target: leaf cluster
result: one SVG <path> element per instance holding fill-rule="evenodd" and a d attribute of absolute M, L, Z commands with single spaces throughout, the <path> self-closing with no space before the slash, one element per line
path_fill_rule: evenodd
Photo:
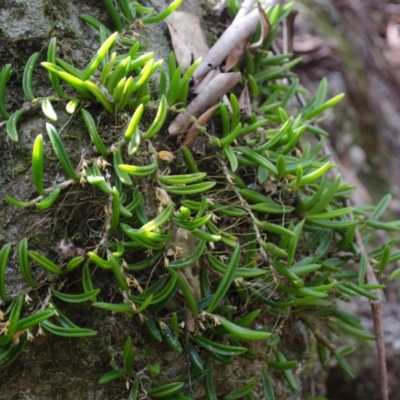
<path fill-rule="evenodd" d="M 100 47 L 83 72 L 56 57 L 56 38 L 50 41 L 47 61 L 41 64 L 48 72 L 54 95 L 41 99 L 36 98 L 32 88 L 32 77 L 38 54 L 30 56 L 25 69 L 23 87 L 26 99 L 41 106 L 44 114 L 53 124 L 58 120 L 51 101 L 63 102 L 74 119 L 82 118 L 97 154 L 78 166 L 74 165 L 55 126 L 49 122 L 45 126 L 47 135 L 38 134 L 32 148 L 32 179 L 39 197 L 28 202 L 6 197 L 10 205 L 45 210 L 53 206 L 67 187 L 88 184 L 108 196 L 108 213 L 103 238 L 96 248 L 61 265 L 29 247 L 28 238 L 23 238 L 16 249 L 21 273 L 29 288 L 11 300 L 7 294 L 6 270 L 13 247 L 9 242 L 0 249 L 0 297 L 8 306 L 0 335 L 0 370 L 7 368 L 22 352 L 35 329 L 64 337 L 79 338 L 97 335 L 96 331 L 78 326 L 63 313 L 61 304 L 91 302 L 92 307 L 137 319 L 156 342 L 163 342 L 176 352 L 186 351 L 191 363 L 191 378 L 150 388 L 149 394 L 155 398 L 187 398 L 195 386 L 202 384 L 208 399 L 218 399 L 213 380 L 213 363 L 229 365 L 239 358 L 250 363 L 258 358 L 251 341 L 266 341 L 266 366 L 245 385 L 226 395 L 225 399 L 252 398 L 260 387 L 267 399 L 275 398 L 269 372 L 280 370 L 290 388 L 299 389 L 294 372 L 299 360 L 287 360 L 279 345 L 286 319 L 301 321 L 314 337 L 314 347 L 323 368 L 331 355 L 349 376 L 352 370 L 343 357 L 354 349 L 335 347 L 321 332 L 321 327 L 337 336 L 343 333 L 371 341 L 375 337 L 365 331 L 358 318 L 339 309 L 336 301 L 349 302 L 355 295 L 375 299 L 374 291 L 385 286 L 365 284 L 366 258 L 382 276 L 387 266 L 400 258 L 398 252 L 392 253 L 393 241 L 367 255 L 362 255 L 354 240 L 355 229 L 365 233 L 365 242 L 373 230 L 399 231 L 400 221 L 387 223 L 380 220 L 391 199 L 387 195 L 370 214 L 368 207 L 345 207 L 344 202 L 353 189 L 337 174 L 333 180 L 329 172 L 336 167 L 321 151 L 326 133 L 314 125 L 324 112 L 342 99 L 343 94 L 326 101 L 327 81 L 322 79 L 317 92 L 303 108 L 294 112 L 289 107 L 297 93 L 305 91 L 290 69 L 300 60 L 291 60 L 291 54 L 271 55 L 269 48 L 280 22 L 288 13 L 288 6 L 274 6 L 266 11 L 272 25 L 271 36 L 259 51 L 247 53 L 242 67 L 252 94 L 255 112 L 247 119 L 242 116 L 238 97 L 232 92 L 228 105 L 221 103 L 214 113 L 213 121 L 219 128 L 216 133 L 204 133 L 208 157 L 196 158 L 188 148 L 176 149 L 176 160 L 170 151 L 157 151 L 168 114 L 176 113 L 176 104 L 186 104 L 190 80 L 199 60 L 183 75 L 172 54 L 168 61 L 168 72 L 158 71 L 163 61 L 155 62 L 152 53 L 142 53 L 142 45 L 123 38 L 123 22 L 150 11 L 136 3 L 121 1 L 119 14 L 113 2 L 103 1 L 118 31 L 114 34 L 88 15 L 81 18 L 99 31 Z M 136 374 L 134 362 L 137 351 L 128 336 L 122 352 L 122 367 L 100 377 L 101 385 L 122 377 L 131 385 L 131 399 L 144 389 Z M 110 147 L 106 145 L 105 132 L 95 121 L 89 109 L 96 111 L 86 100 L 95 101 L 116 118 L 123 111 L 133 115 Z M 45 141 L 48 140 L 68 179 L 60 185 L 44 187 Z M 4 103 L 4 94 L 11 69 L 7 64 L 0 73 L 0 114 L 7 120 L 6 131 L 11 140 L 18 141 L 17 123 L 25 110 L 18 110 L 9 116 Z M 119 300 L 108 299 L 93 283 L 93 276 L 100 270 L 107 270 L 119 287 Z M 41 310 L 23 318 L 24 298 L 30 290 L 42 295 L 48 287 L 50 299 Z M 80 272 L 81 293 L 66 293 L 61 282 Z M 159 206 L 158 213 L 148 211 L 148 193 L 143 192 L 143 181 L 155 188 L 154 194 Z M 156 23 L 180 5 L 176 0 L 161 14 L 142 18 L 143 23 Z M 160 91 L 155 94 L 150 92 L 149 80 L 160 72 Z M 32 273 L 32 265 L 39 265 L 48 274 L 37 282 Z M 149 110 L 155 101 L 157 112 L 150 124 L 141 119 Z M 308 134 L 317 140 L 316 146 L 301 139 Z M 174 300 L 181 306 L 172 313 L 168 307 Z M 196 280 L 189 279 L 195 269 L 201 269 Z M 148 373 L 157 373 L 158 369 L 148 363 Z M 138 284 L 139 277 L 147 282 L 145 289 Z M 400 273 L 395 270 L 388 279 L 395 279 Z M 282 85 L 282 79 L 290 79 L 290 85 Z M 235 2 L 230 1 L 230 9 L 235 11 Z"/>

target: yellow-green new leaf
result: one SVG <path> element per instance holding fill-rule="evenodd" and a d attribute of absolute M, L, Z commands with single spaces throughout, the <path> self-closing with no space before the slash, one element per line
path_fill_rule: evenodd
<path fill-rule="evenodd" d="M 334 97 L 323 104 L 319 106 L 307 113 L 303 116 L 303 120 L 307 120 L 313 118 L 317 116 L 327 109 L 332 107 L 338 103 L 345 97 L 345 93 L 343 93 Z"/>
<path fill-rule="evenodd" d="M 165 209 L 154 219 L 141 227 L 138 231 L 138 233 L 143 232 L 151 232 L 155 230 L 160 227 L 167 222 L 172 214 L 173 210 L 173 203 L 169 202 Z"/>
<path fill-rule="evenodd" d="M 118 35 L 118 32 L 116 32 L 110 36 L 100 47 L 95 55 L 87 66 L 84 72 L 83 73 L 83 80 L 86 80 L 90 78 L 97 68 L 101 63 L 110 48 L 114 43 Z"/>
<path fill-rule="evenodd" d="M 81 102 L 79 98 L 74 98 L 67 103 L 66 108 L 66 112 L 71 115 L 74 114 Z"/>
<path fill-rule="evenodd" d="M 119 165 L 123 165 L 123 161 L 120 147 L 119 147 L 114 150 L 113 155 L 113 163 L 115 171 L 120 181 L 124 184 L 130 186 L 132 185 L 132 181 L 129 175 L 119 167 Z"/>
<path fill-rule="evenodd" d="M 44 190 L 43 179 L 43 137 L 40 133 L 36 138 L 34 143 L 32 155 L 32 172 L 34 184 L 36 190 L 39 194 L 43 195 L 45 194 Z"/>
<path fill-rule="evenodd" d="M 42 110 L 46 117 L 52 121 L 57 121 L 57 114 L 56 114 L 49 98 L 47 96 L 42 102 Z"/>
<path fill-rule="evenodd" d="M 102 91 L 92 82 L 86 79 L 83 83 L 86 88 L 90 91 L 103 106 L 111 115 L 114 111 L 112 107 L 110 102 Z"/>
<path fill-rule="evenodd" d="M 329 161 L 323 165 L 319 168 L 309 174 L 306 175 L 301 178 L 300 182 L 295 181 L 291 182 L 289 186 L 295 188 L 299 188 L 299 187 L 307 185 L 313 182 L 319 178 L 332 167 L 332 165 L 330 161 Z"/>
<path fill-rule="evenodd" d="M 59 96 L 60 98 L 64 99 L 68 98 L 62 89 L 58 79 L 57 74 L 53 71 L 49 71 L 49 78 L 51 82 L 53 88 Z M 54 36 L 50 41 L 48 48 L 47 55 L 47 62 L 55 64 L 56 62 L 56 44 L 57 40 Z"/>
<path fill-rule="evenodd" d="M 135 111 L 126 130 L 124 134 L 124 138 L 126 141 L 130 141 L 134 134 L 143 114 L 144 106 L 143 104 L 140 104 Z"/>
<path fill-rule="evenodd" d="M 59 71 L 57 72 L 59 76 L 59 77 L 67 83 L 78 92 L 89 98 L 93 98 L 90 91 L 89 91 L 87 86 L 83 80 L 69 73 L 63 71 Z M 44 67 L 46 63 L 42 63 Z"/>
<path fill-rule="evenodd" d="M 156 158 L 153 158 L 151 164 L 144 166 L 137 166 L 125 164 L 121 164 L 120 163 L 119 168 L 130 175 L 140 177 L 144 177 L 152 174 L 156 171 L 158 167 L 158 163 Z"/>
<path fill-rule="evenodd" d="M 162 12 L 155 16 L 147 17 L 141 19 L 142 22 L 146 24 L 154 23 L 162 21 L 175 11 L 181 4 L 183 0 L 175 0 L 164 10 Z"/>
<path fill-rule="evenodd" d="M 159 132 L 163 125 L 165 121 L 167 114 L 168 109 L 168 105 L 166 97 L 163 95 L 161 98 L 159 107 L 155 118 L 153 122 L 146 132 L 143 133 L 142 136 L 143 139 L 149 139 Z"/>

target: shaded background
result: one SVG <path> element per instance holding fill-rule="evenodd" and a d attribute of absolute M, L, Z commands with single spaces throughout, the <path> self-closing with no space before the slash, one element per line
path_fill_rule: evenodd
<path fill-rule="evenodd" d="M 356 204 L 364 203 L 375 204 L 384 194 L 393 193 L 393 199 L 390 208 L 391 219 L 399 219 L 400 211 L 400 12 L 400 3 L 380 0 L 353 1 L 337 0 L 324 1 L 314 0 L 302 0 L 295 5 L 299 12 L 295 19 L 294 54 L 303 56 L 303 61 L 297 68 L 302 84 L 314 93 L 321 78 L 327 77 L 331 96 L 345 91 L 346 97 L 334 110 L 330 117 L 320 121 L 320 125 L 330 133 L 330 140 L 342 163 L 342 173 L 347 181 L 359 187 L 352 200 Z M 356 370 L 357 376 L 354 381 L 344 376 L 339 368 L 333 368 L 328 376 L 327 384 L 329 400 L 379 399 L 379 376 L 376 364 L 373 344 L 362 346 L 350 361 Z M 386 350 L 388 361 L 388 373 L 391 399 L 400 399 L 398 384 L 400 367 L 399 283 L 384 282 L 388 284 L 385 291 L 386 301 L 384 305 Z M 369 307 L 366 301 L 359 299 L 352 310 L 362 317 L 364 325 L 372 331 Z M 381 246 L 392 238 L 380 231 L 378 242 Z M 400 266 L 390 265 L 387 274 Z"/>

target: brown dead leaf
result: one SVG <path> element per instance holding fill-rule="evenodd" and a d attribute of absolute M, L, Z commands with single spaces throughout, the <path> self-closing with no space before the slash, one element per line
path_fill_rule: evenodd
<path fill-rule="evenodd" d="M 190 149 L 195 141 L 200 131 L 200 126 L 205 126 L 208 121 L 212 116 L 214 112 L 219 106 L 219 104 L 216 104 L 205 112 L 197 119 L 196 123 L 192 124 L 187 134 L 183 143 L 183 146 L 188 148 Z"/>
<path fill-rule="evenodd" d="M 269 21 L 263 8 L 258 1 L 257 6 L 259 12 L 259 16 L 261 25 L 261 33 L 260 37 L 258 41 L 250 45 L 250 49 L 255 49 L 260 48 L 269 34 L 271 29 Z"/>
<path fill-rule="evenodd" d="M 236 47 L 231 51 L 227 58 L 224 70 L 226 72 L 230 71 L 230 70 L 236 66 L 240 59 L 243 54 L 244 54 L 246 42 L 242 42 Z"/>
<path fill-rule="evenodd" d="M 206 144 L 206 138 L 203 134 L 202 136 L 197 136 L 197 137 L 193 145 L 192 152 L 194 154 L 197 156 L 202 157 L 204 157 L 206 153 L 206 146 L 208 143 L 208 139 Z"/>
<path fill-rule="evenodd" d="M 251 103 L 249 90 L 248 85 L 246 80 L 244 87 L 244 88 L 239 98 L 239 103 L 240 109 L 243 114 L 247 118 L 251 116 L 252 109 L 251 108 Z"/>
<path fill-rule="evenodd" d="M 189 310 L 186 310 L 185 313 L 185 328 L 187 332 L 193 333 L 195 329 L 195 321 L 193 317 L 193 316 Z"/>
<path fill-rule="evenodd" d="M 196 124 L 192 124 L 187 133 L 184 141 L 182 146 L 191 149 L 200 131 L 199 126 L 197 123 Z"/>
<path fill-rule="evenodd" d="M 298 16 L 298 11 L 296 10 L 292 10 L 288 16 L 283 22 L 283 28 L 284 26 L 283 32 L 284 42 L 283 49 L 284 53 L 292 53 L 293 51 L 294 33 L 294 24 L 297 14 Z"/>
<path fill-rule="evenodd" d="M 181 11 L 176 11 L 169 16 L 165 20 L 168 26 L 171 37 L 174 52 L 176 59 L 182 70 L 184 72 L 189 68 L 192 62 L 205 55 L 209 49 L 205 41 L 204 37 L 198 17 L 190 13 Z"/>

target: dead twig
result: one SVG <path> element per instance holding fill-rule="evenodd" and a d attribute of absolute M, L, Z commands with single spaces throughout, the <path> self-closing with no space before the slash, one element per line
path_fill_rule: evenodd
<path fill-rule="evenodd" d="M 220 38 L 208 52 L 204 57 L 202 62 L 196 70 L 193 76 L 196 81 L 200 81 L 209 71 L 218 66 L 226 59 L 233 49 L 234 49 L 242 43 L 248 41 L 255 31 L 259 22 L 259 9 L 255 9 L 248 14 L 234 21 L 225 31 Z M 272 2 L 266 2 L 263 6 L 264 8 Z"/>
<path fill-rule="evenodd" d="M 197 119 L 196 123 L 192 124 L 187 134 L 183 143 L 183 146 L 186 147 L 191 148 L 193 145 L 200 131 L 200 128 L 204 126 L 212 116 L 217 107 L 219 107 L 219 104 L 216 104 L 205 112 Z"/>
<path fill-rule="evenodd" d="M 231 90 L 240 80 L 241 75 L 238 71 L 237 73 L 223 73 L 215 77 L 193 101 L 188 106 L 185 113 L 178 115 L 168 128 L 169 134 L 171 136 L 177 135 L 185 131 L 192 124 L 191 117 L 198 117 L 217 102 L 223 95 Z"/>
<path fill-rule="evenodd" d="M 242 4 L 233 21 L 233 22 L 237 22 L 238 20 L 242 18 L 250 12 L 253 8 L 256 1 L 257 0 L 244 0 Z"/>

